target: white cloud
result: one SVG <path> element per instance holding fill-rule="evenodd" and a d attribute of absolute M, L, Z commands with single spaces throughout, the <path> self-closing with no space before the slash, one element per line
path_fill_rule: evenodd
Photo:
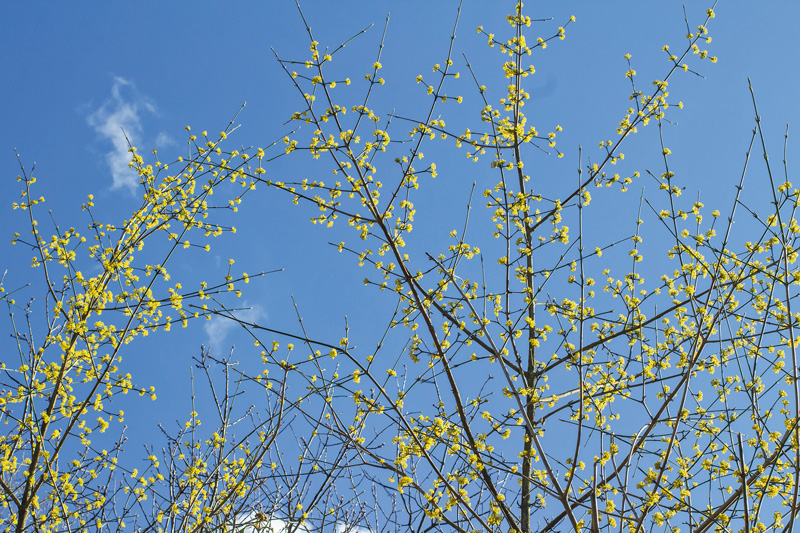
<path fill-rule="evenodd" d="M 338 533 L 371 533 L 371 530 L 369 528 L 358 526 L 347 526 L 343 524 L 339 523 L 336 525 L 335 532 Z"/>
<path fill-rule="evenodd" d="M 274 518 L 267 518 L 259 519 L 259 514 L 255 512 L 251 512 L 240 516 L 236 519 L 236 524 L 229 526 L 228 533 L 310 533 L 310 531 L 306 526 L 298 524 L 293 525 L 283 520 Z M 337 523 L 334 528 L 335 533 L 372 533 L 369 528 L 358 526 L 348 526 L 341 523 Z"/>
<path fill-rule="evenodd" d="M 214 315 L 210 320 L 205 322 L 204 326 L 204 330 L 208 338 L 208 344 L 213 347 L 221 348 L 224 341 L 227 336 L 234 328 L 239 327 L 235 320 L 218 315 Z M 233 313 L 236 317 L 246 322 L 255 323 L 265 320 L 267 315 L 262 306 L 256 304 L 248 309 L 242 309 Z"/>
<path fill-rule="evenodd" d="M 231 526 L 229 530 L 232 533 L 310 533 L 309 529 L 302 525 L 295 525 L 290 528 L 290 524 L 283 520 L 279 519 L 268 519 L 264 521 L 257 520 L 256 513 L 251 513 L 237 518 L 236 526 Z"/>
<path fill-rule="evenodd" d="M 106 153 L 105 157 L 113 180 L 111 189 L 127 188 L 133 193 L 139 184 L 139 178 L 137 172 L 128 166 L 132 155 L 128 152 L 129 144 L 135 146 L 142 141 L 142 128 L 140 115 L 143 110 L 151 113 L 155 113 L 155 107 L 136 92 L 132 82 L 121 77 L 114 77 L 114 83 L 111 90 L 111 98 L 104 103 L 101 107 L 88 116 L 87 121 L 103 138 L 111 142 L 112 150 Z M 129 97 L 124 96 L 122 92 L 131 93 Z"/>

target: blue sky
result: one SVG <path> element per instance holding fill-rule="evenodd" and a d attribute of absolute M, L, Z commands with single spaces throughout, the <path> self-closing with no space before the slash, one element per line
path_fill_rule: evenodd
<path fill-rule="evenodd" d="M 64 3 L 11 3 L 0 25 L 4 42 L 0 55 L 5 81 L 0 87 L 5 127 L 0 132 L 0 193 L 10 201 L 17 195 L 15 147 L 28 169 L 35 161 L 42 191 L 60 223 L 81 224 L 77 208 L 88 193 L 120 209 L 133 206 L 135 180 L 127 170 L 121 126 L 134 143 L 147 151 L 158 146 L 162 154 L 181 154 L 186 126 L 213 131 L 222 129 L 245 101 L 235 142 L 251 145 L 266 144 L 287 131 L 283 124 L 299 103 L 295 92 L 275 60 L 271 47 L 284 58 L 305 57 L 308 43 L 294 1 L 265 2 L 96 4 L 90 7 Z M 735 0 L 717 5 L 709 51 L 721 58 L 716 65 L 702 64 L 705 80 L 689 75 L 675 77 L 672 91 L 687 106 L 679 116 L 680 130 L 668 140 L 680 169 L 692 170 L 686 186 L 717 197 L 730 198 L 753 117 L 746 77 L 752 78 L 769 138 L 777 149 L 786 125 L 798 116 L 790 88 L 798 86 L 794 55 L 800 48 L 794 24 L 800 11 L 798 4 L 786 1 L 769 5 Z M 573 152 L 578 142 L 588 147 L 613 134 L 613 127 L 625 108 L 628 91 L 623 55 L 628 52 L 643 84 L 664 70 L 663 44 L 680 47 L 685 26 L 680 2 L 564 2 L 543 7 L 541 16 L 563 21 L 572 13 L 577 16 L 564 41 L 555 43 L 543 54 L 531 85 L 543 104 L 537 111 L 537 123 L 564 125 L 559 147 Z M 346 5 L 307 1 L 303 7 L 316 39 L 324 45 L 335 45 L 371 24 L 374 28 L 352 43 L 340 67 L 354 78 L 361 76 L 374 58 L 386 14 L 391 13 L 382 63 L 387 84 L 377 95 L 377 107 L 411 116 L 424 100 L 414 79 L 444 57 L 457 2 L 427 2 L 347 1 Z M 474 29 L 479 24 L 502 31 L 504 12 L 492 3 L 466 1 L 463 7 L 456 48 L 464 51 L 486 79 L 493 75 L 492 52 Z M 285 281 L 318 253 L 298 250 L 296 238 L 282 239 L 283 231 L 236 258 L 253 272 L 265 260 L 270 268 L 286 268 L 282 289 L 289 285 L 302 302 L 304 288 Z M 268 304 L 255 303 L 265 295 L 253 295 L 249 302 L 267 316 L 272 308 L 286 305 L 286 290 L 261 287 L 268 295 L 280 291 Z M 21 280 L 26 276 L 4 238 L 0 249 L 6 261 L 12 261 L 8 281 Z M 280 201 L 270 204 L 273 220 L 254 222 L 253 232 L 264 237 L 262 224 L 277 225 L 287 208 Z M 0 213 L 9 238 L 17 218 L 6 208 Z M 705 2 L 688 2 L 687 12 L 696 19 L 704 12 Z M 249 223 L 240 221 L 239 241 L 251 239 Z M 285 221 L 307 233 L 300 216 Z M 272 170 L 280 177 L 288 171 L 279 160 Z M 216 342 L 222 341 L 222 326 L 210 331 Z M 346 264 L 331 276 L 338 279 L 348 270 Z"/>
<path fill-rule="evenodd" d="M 299 103 L 293 88 L 276 63 L 271 48 L 283 57 L 304 57 L 307 41 L 294 1 L 263 2 L 98 4 L 79 8 L 69 3 L 14 3 L 6 6 L 7 14 L 0 23 L 4 42 L 0 55 L 5 81 L 0 87 L 5 127 L 0 132 L 0 193 L 8 199 L 16 197 L 18 166 L 12 149 L 17 148 L 27 168 L 35 162 L 40 185 L 59 221 L 80 224 L 76 209 L 88 193 L 121 208 L 132 204 L 135 180 L 127 170 L 121 126 L 136 145 L 148 150 L 158 147 L 162 154 L 181 154 L 186 124 L 212 131 L 222 129 L 245 101 L 235 142 L 264 145 L 287 131 L 282 125 Z M 769 5 L 735 0 L 718 4 L 709 51 L 721 58 L 716 65 L 702 64 L 705 81 L 690 75 L 675 77 L 672 93 L 687 105 L 678 118 L 680 129 L 669 141 L 680 167 L 692 170 L 688 188 L 728 198 L 753 117 L 746 77 L 752 77 L 769 139 L 780 143 L 785 125 L 798 116 L 790 88 L 798 85 L 793 53 L 800 49 L 794 26 L 800 7 L 788 1 Z M 684 24 L 681 2 L 565 2 L 543 7 L 541 16 L 563 21 L 572 13 L 577 17 L 566 38 L 543 53 L 531 86 L 544 104 L 537 111 L 537 123 L 563 125 L 565 130 L 558 147 L 573 151 L 579 142 L 588 147 L 610 136 L 625 107 L 628 91 L 623 54 L 630 53 L 642 85 L 662 71 L 666 61 L 661 45 L 681 46 Z M 412 116 L 424 99 L 413 78 L 425 72 L 445 54 L 457 2 L 424 2 L 350 1 L 345 4 L 306 2 L 303 7 L 318 42 L 333 46 L 373 23 L 372 30 L 352 43 L 340 67 L 355 79 L 371 65 L 387 12 L 391 14 L 383 56 L 385 86 L 375 99 L 377 107 Z M 492 75 L 491 52 L 473 29 L 480 24 L 502 31 L 504 12 L 492 3 L 467 1 L 463 8 L 456 48 L 465 51 L 487 80 Z M 255 246 L 253 262 L 270 257 L 270 267 L 301 267 L 307 256 L 284 252 L 295 242 L 278 239 L 274 246 Z M 706 3 L 688 2 L 688 13 L 698 19 Z M 8 208 L 0 213 L 9 234 L 15 218 Z M 272 169 L 278 176 L 288 171 L 280 160 Z M 11 258 L 7 239 L 3 240 L 3 257 Z M 12 267 L 9 279 L 23 274 Z M 286 223 L 301 223 L 297 216 Z"/>
<path fill-rule="evenodd" d="M 6 3 L 0 26 L 0 65 L 5 76 L 0 88 L 4 126 L 0 131 L 0 229 L 0 271 L 7 270 L 6 287 L 20 286 L 31 280 L 27 251 L 9 245 L 12 233 L 25 230 L 24 222 L 9 206 L 18 197 L 16 147 L 27 169 L 35 162 L 39 188 L 60 224 L 80 228 L 88 224 L 78 207 L 92 193 L 102 214 L 122 216 L 136 207 L 136 184 L 128 170 L 122 128 L 143 154 L 156 147 L 170 159 L 186 151 L 184 126 L 215 132 L 223 129 L 245 101 L 232 142 L 246 146 L 268 144 L 288 131 L 285 121 L 302 104 L 271 50 L 286 58 L 306 59 L 309 43 L 293 1 L 230 2 L 44 3 Z M 710 28 L 710 54 L 720 57 L 718 63 L 702 62 L 699 70 L 706 80 L 690 74 L 677 75 L 669 86 L 673 99 L 684 101 L 684 109 L 672 117 L 679 125 L 665 132 L 679 178 L 693 197 L 699 191 L 706 204 L 727 208 L 734 193 L 754 117 L 746 77 L 751 76 L 774 161 L 780 160 L 785 124 L 797 124 L 800 111 L 794 96 L 800 83 L 798 68 L 800 4 L 793 2 L 720 1 Z M 559 123 L 565 130 L 558 143 L 565 159 L 542 162 L 542 174 L 574 169 L 578 144 L 590 158 L 600 140 L 614 138 L 614 128 L 628 106 L 627 52 L 643 87 L 666 71 L 665 43 L 680 50 L 685 32 L 682 2 L 565 2 L 533 5 L 533 18 L 552 17 L 558 26 L 575 14 L 564 41 L 553 42 L 539 57 L 531 88 L 534 99 L 529 115 L 546 132 Z M 310 211 L 291 207 L 284 197 L 263 191 L 236 217 L 237 235 L 214 244 L 211 254 L 173 266 L 175 277 L 203 278 L 211 268 L 223 272 L 230 256 L 243 271 L 284 269 L 251 285 L 242 302 L 252 309 L 241 315 L 276 328 L 295 329 L 293 295 L 309 328 L 334 339 L 342 331 L 345 314 L 366 343 L 374 341 L 372 327 L 380 322 L 373 291 L 363 287 L 363 276 L 349 259 L 327 248 L 328 235 L 307 223 Z M 335 46 L 372 23 L 372 29 L 351 43 L 334 65 L 358 84 L 374 61 L 386 14 L 391 13 L 382 60 L 385 84 L 372 102 L 381 115 L 414 116 L 426 107 L 424 91 L 413 81 L 445 58 L 457 1 L 303 1 L 304 13 L 321 46 Z M 183 416 L 187 407 L 188 361 L 204 342 L 223 355 L 232 344 L 249 345 L 229 323 L 212 321 L 170 338 L 149 339 L 131 356 L 143 373 L 157 363 L 163 371 L 144 379 Z M 462 50 L 495 96 L 503 87 L 496 55 L 475 30 L 479 24 L 500 34 L 507 26 L 501 3 L 465 0 L 457 33 L 455 65 L 464 74 Z M 463 216 L 466 193 L 451 195 L 447 174 L 441 170 L 417 223 L 432 246 L 438 246 Z M 633 139 L 625 150 L 631 170 L 657 164 L 655 129 Z M 599 216 L 595 229 L 633 223 L 640 184 L 628 203 Z M 314 178 L 314 168 L 297 159 L 277 161 L 267 172 L 274 179 Z M 699 24 L 710 2 L 687 1 L 691 27 Z M 452 149 L 435 159 L 441 168 L 461 169 Z M 466 112 L 474 112 L 474 93 L 462 83 Z M 478 117 L 455 115 L 447 119 L 456 127 Z M 154 417 L 163 407 L 143 406 L 143 412 Z M 406 129 L 398 123 L 396 136 Z"/>

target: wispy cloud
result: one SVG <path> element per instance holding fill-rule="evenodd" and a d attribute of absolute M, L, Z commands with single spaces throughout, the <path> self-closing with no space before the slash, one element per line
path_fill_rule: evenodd
<path fill-rule="evenodd" d="M 176 143 L 174 139 L 170 135 L 165 132 L 160 132 L 155 141 L 156 147 L 161 148 L 165 146 L 175 145 Z"/>
<path fill-rule="evenodd" d="M 127 188 L 133 193 L 140 182 L 137 172 L 128 166 L 132 155 L 128 152 L 129 143 L 135 146 L 142 141 L 143 133 L 140 114 L 144 111 L 154 113 L 156 108 L 143 97 L 137 93 L 132 82 L 121 77 L 114 77 L 114 81 L 111 91 L 111 96 L 102 106 L 87 117 L 88 124 L 95 129 L 98 134 L 111 143 L 112 148 L 105 156 L 113 180 L 111 189 Z"/>
<path fill-rule="evenodd" d="M 237 325 L 236 321 L 215 314 L 210 320 L 205 322 L 204 329 L 208 339 L 208 344 L 212 347 L 221 348 L 224 341 L 227 336 Z M 233 312 L 236 317 L 244 321 L 252 323 L 262 322 L 266 319 L 267 315 L 262 306 L 257 304 L 249 308 Z"/>

